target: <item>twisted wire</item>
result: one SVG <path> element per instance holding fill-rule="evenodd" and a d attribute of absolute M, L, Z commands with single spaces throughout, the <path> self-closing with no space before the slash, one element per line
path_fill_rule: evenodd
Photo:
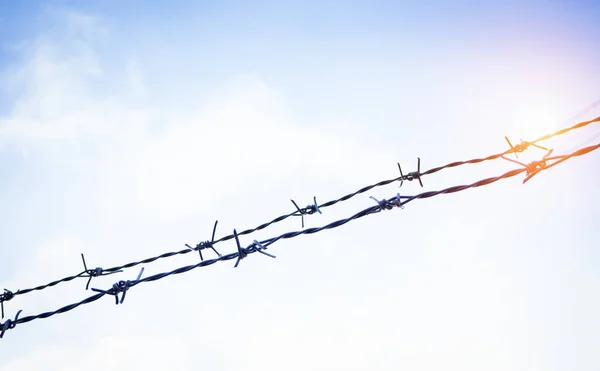
<path fill-rule="evenodd" d="M 269 246 L 283 239 L 288 239 L 307 234 L 312 234 L 339 227 L 357 219 L 386 210 L 390 210 L 396 207 L 400 208 L 416 199 L 423 199 L 445 194 L 460 192 L 469 189 L 489 185 L 500 180 L 514 177 L 524 172 L 530 173 L 528 166 L 506 172 L 499 176 L 483 179 L 467 185 L 454 186 L 438 191 L 428 191 L 412 196 L 402 196 L 398 194 L 390 199 L 378 200 L 376 205 L 366 208 L 347 218 L 335 221 L 321 227 L 310 228 L 292 232 L 285 233 L 275 237 L 261 241 L 255 241 L 246 248 L 242 248 L 239 241 L 239 234 L 234 230 L 233 234 L 239 250 L 213 259 L 205 260 L 193 265 L 184 266 L 168 272 L 164 272 L 141 278 L 143 268 L 135 281 L 120 281 L 107 290 L 92 289 L 98 293 L 79 302 L 67 305 L 54 311 L 37 314 L 19 318 L 20 310 L 14 320 L 10 319 L 0 324 L 0 338 L 2 338 L 6 330 L 15 328 L 17 324 L 26 323 L 38 319 L 46 318 L 73 310 L 82 305 L 91 303 L 106 295 L 114 295 L 117 304 L 122 303 L 127 290 L 141 283 L 156 281 L 172 275 L 185 273 L 194 269 L 211 265 L 217 262 L 237 259 L 236 267 L 242 258 L 257 252 L 273 257 L 263 251 Z M 545 158 L 543 162 L 554 161 L 551 165 L 544 165 L 540 170 L 546 170 L 573 157 L 581 156 L 600 148 L 600 143 L 595 145 L 582 148 L 570 154 L 554 156 Z M 118 301 L 118 293 L 122 293 L 121 302 Z"/>
<path fill-rule="evenodd" d="M 21 289 L 13 293 L 12 291 L 5 289 L 5 293 L 0 295 L 0 304 L 2 307 L 2 318 L 4 318 L 3 302 L 8 301 L 18 295 L 23 295 L 31 292 L 45 289 L 59 284 L 60 283 L 71 281 L 77 278 L 83 277 L 89 279 L 86 285 L 86 289 L 88 288 L 92 278 L 122 272 L 118 269 L 109 271 L 98 267 L 94 269 L 88 269 L 83 253 L 81 255 L 84 267 L 84 270 L 76 275 L 70 276 L 53 281 L 49 283 L 26 289 Z"/>
<path fill-rule="evenodd" d="M 547 140 L 556 136 L 565 134 L 566 133 L 576 129 L 581 128 L 596 122 L 600 122 L 600 116 L 595 118 L 588 121 L 586 121 L 580 122 L 572 126 L 567 128 L 561 129 L 551 134 L 549 134 L 542 136 L 531 142 L 529 142 L 534 144 L 542 141 Z"/>
<path fill-rule="evenodd" d="M 326 202 L 317 206 L 319 209 L 329 207 L 341 202 L 346 201 L 356 196 L 367 192 L 374 188 L 383 186 L 403 180 L 407 180 L 407 176 L 401 176 L 381 181 L 374 184 L 363 187 L 356 191 L 348 194 L 337 199 Z M 514 152 L 513 148 L 506 151 L 481 158 L 453 162 L 421 172 L 419 176 L 430 175 L 445 169 L 456 167 L 468 164 L 475 164 L 500 158 L 503 156 Z M 159 259 L 181 254 L 190 253 L 189 249 L 176 252 L 172 252 L 119 266 L 105 269 L 110 272 L 128 268 L 143 264 L 149 263 Z M 236 234 L 241 235 L 247 235 L 266 228 L 271 225 L 282 221 L 292 216 L 296 216 L 303 211 L 311 208 L 307 207 L 278 217 L 269 222 L 260 225 L 254 228 L 245 230 Z M 600 122 L 600 117 L 591 120 L 578 123 L 568 128 L 562 129 L 554 133 L 539 138 L 532 142 L 527 142 L 533 144 L 563 134 L 576 129 L 584 127 L 592 123 Z M 234 238 L 234 234 L 230 234 L 214 241 L 214 244 L 230 240 Z M 522 150 L 527 146 L 524 146 Z"/>
<path fill-rule="evenodd" d="M 334 200 L 318 205 L 315 197 L 315 203 L 304 208 L 299 208 L 296 203 L 292 201 L 297 210 L 293 212 L 279 216 L 270 221 L 237 233 L 239 236 L 247 235 L 266 228 L 293 216 L 300 216 L 309 215 L 322 208 L 326 208 L 348 200 L 356 196 L 367 192 L 374 188 L 405 180 L 413 180 L 414 176 L 420 179 L 420 177 L 433 174 L 442 170 L 469 164 L 474 164 L 497 159 L 509 154 L 524 151 L 529 146 L 551 138 L 600 121 L 600 116 L 587 121 L 580 122 L 574 125 L 543 136 L 531 142 L 523 142 L 505 151 L 485 157 L 453 162 L 424 171 L 405 175 L 382 181 L 365 187 Z M 0 303 L 2 307 L 2 318 L 4 318 L 4 301 L 8 301 L 17 296 L 44 289 L 82 277 L 89 278 L 86 288 L 87 289 L 92 277 L 117 273 L 125 269 L 153 262 L 157 260 L 198 251 L 202 259 L 201 248 L 210 246 L 218 254 L 214 248 L 214 244 L 233 239 L 235 234 L 230 234 L 215 240 L 213 230 L 213 241 L 203 246 L 198 245 L 196 249 L 189 247 L 178 251 L 174 251 L 113 267 L 105 269 L 97 268 L 93 270 L 86 269 L 84 260 L 84 271 L 77 274 L 56 280 L 49 283 L 26 289 L 20 289 L 15 292 L 6 290 L 10 295 L 0 294 Z M 304 228 L 304 219 L 302 223 Z"/>
<path fill-rule="evenodd" d="M 398 195 L 389 199 L 385 200 L 386 204 L 396 204 L 399 206 L 403 206 L 416 199 L 428 198 L 442 194 L 459 192 L 469 189 L 491 184 L 500 180 L 513 177 L 524 172 L 525 168 L 512 170 L 499 176 L 484 179 L 468 185 L 453 186 L 439 191 L 430 191 L 421 193 L 414 196 L 402 196 Z M 310 228 L 299 231 L 285 233 L 279 236 L 269 239 L 263 241 L 264 246 L 268 246 L 282 239 L 287 239 L 299 236 L 299 235 L 316 233 L 341 226 L 349 222 L 386 209 L 380 204 L 363 210 L 350 217 L 332 222 L 324 226 L 315 228 Z M 399 203 L 397 201 L 402 199 L 406 200 Z"/>

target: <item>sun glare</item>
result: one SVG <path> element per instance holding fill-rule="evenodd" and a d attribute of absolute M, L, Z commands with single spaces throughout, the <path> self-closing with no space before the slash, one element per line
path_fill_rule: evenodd
<path fill-rule="evenodd" d="M 515 116 L 515 122 L 513 125 L 513 129 L 519 138 L 515 137 L 515 141 L 519 142 L 521 138 L 527 141 L 532 141 L 544 135 L 552 133 L 558 129 L 560 125 L 562 116 L 557 113 L 556 109 L 548 108 L 534 109 L 529 109 L 518 112 Z"/>
<path fill-rule="evenodd" d="M 565 119 L 565 115 L 558 112 L 557 107 L 536 107 L 518 110 L 515 110 L 512 121 L 509 127 L 510 133 L 507 133 L 507 138 L 513 146 L 521 143 L 521 140 L 531 142 L 541 137 L 555 132 L 568 124 Z M 537 143 L 542 146 L 532 151 L 526 151 L 518 155 L 519 160 L 525 163 L 538 159 L 545 154 L 551 144 L 546 141 Z M 541 154 L 538 150 L 542 150 Z"/>

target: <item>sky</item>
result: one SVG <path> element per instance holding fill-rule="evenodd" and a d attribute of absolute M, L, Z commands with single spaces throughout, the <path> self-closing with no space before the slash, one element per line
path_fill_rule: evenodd
<path fill-rule="evenodd" d="M 397 161 L 405 172 L 415 170 L 418 156 L 423 170 L 454 161 L 487 156 L 508 149 L 504 137 L 528 140 L 600 115 L 600 107 L 587 108 L 600 98 L 599 3 L 594 1 L 412 1 L 178 2 L 104 0 L 95 2 L 56 1 L 0 2 L 0 287 L 16 291 L 82 272 L 81 252 L 90 266 L 111 267 L 184 248 L 210 238 L 214 222 L 218 219 L 217 238 L 294 211 L 290 198 L 302 205 L 336 199 L 369 184 L 398 176 Z M 197 370 L 392 370 L 598 370 L 600 339 L 600 257 L 597 232 L 600 153 L 593 152 L 542 172 L 523 185 L 522 176 L 477 189 L 411 202 L 404 208 L 378 213 L 331 230 L 277 242 L 268 249 L 277 259 L 253 253 L 234 269 L 232 260 L 131 288 L 122 306 L 109 297 L 66 313 L 16 326 L 0 339 L 0 370 Z M 498 160 L 446 170 L 423 178 L 423 189 L 414 181 L 380 187 L 305 218 L 305 227 L 318 227 L 375 205 L 373 200 L 466 184 L 516 168 L 514 163 Z M 5 319 L 51 311 L 91 296 L 83 278 L 5 301 Z M 562 154 L 600 141 L 598 123 L 543 144 Z M 298 217 L 240 238 L 243 245 L 303 228 Z M 144 265 L 144 277 L 200 261 L 194 252 Z M 92 280 L 91 287 L 106 289 L 119 280 L 136 279 L 138 267 Z M 234 241 L 215 245 L 222 254 L 237 251 Z M 531 148 L 521 159 L 533 162 L 545 153 Z"/>

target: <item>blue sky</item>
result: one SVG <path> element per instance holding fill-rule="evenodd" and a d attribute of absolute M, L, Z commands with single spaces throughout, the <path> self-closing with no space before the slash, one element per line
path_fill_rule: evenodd
<path fill-rule="evenodd" d="M 290 197 L 304 205 L 316 195 L 320 203 L 397 174 L 396 161 L 410 172 L 421 157 L 423 169 L 506 150 L 505 137 L 531 139 L 576 122 L 570 119 L 599 98 L 599 5 L 594 1 L 466 2 L 287 2 L 204 2 L 106 1 L 92 2 L 49 1 L 0 3 L 0 179 L 0 246 L 0 286 L 15 290 L 79 272 L 82 251 L 90 265 L 107 267 L 170 251 L 208 238 L 215 219 L 219 219 L 218 237 L 291 211 Z M 199 364 L 214 370 L 326 369 L 505 370 L 597 370 L 596 351 L 600 343 L 599 301 L 592 293 L 600 289 L 597 243 L 599 160 L 595 152 L 543 172 L 524 186 L 519 178 L 458 194 L 413 202 L 404 209 L 377 214 L 338 229 L 274 244 L 275 260 L 253 255 L 234 271 L 227 262 L 133 288 L 122 307 L 107 299 L 63 315 L 18 326 L 3 338 L 0 369 L 101 369 L 192 370 Z M 88 296 L 83 279 L 6 302 L 7 316 L 52 310 Z M 469 183 L 513 169 L 512 163 L 498 161 L 444 171 L 424 179 L 425 191 Z M 308 226 L 320 226 L 372 205 L 372 199 L 394 196 L 399 188 L 392 184 L 305 219 Z M 600 140 L 600 128 L 593 126 L 547 143 L 559 154 Z M 191 254 L 144 266 L 148 275 L 197 262 L 197 255 Z M 294 219 L 242 239 L 246 243 L 302 227 Z M 108 288 L 115 280 L 136 278 L 137 268 L 118 275 L 95 279 L 93 287 Z M 413 181 L 399 189 L 405 195 L 422 191 Z M 576 117 L 580 121 L 600 115 L 598 106 Z M 219 251 L 232 252 L 234 245 L 224 242 Z M 541 153 L 532 150 L 524 159 L 535 160 Z"/>

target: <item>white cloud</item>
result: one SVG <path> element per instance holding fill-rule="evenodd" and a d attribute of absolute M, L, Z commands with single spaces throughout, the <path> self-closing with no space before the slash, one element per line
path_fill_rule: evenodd
<path fill-rule="evenodd" d="M 147 88 L 145 85 L 143 78 L 142 73 L 138 64 L 134 59 L 130 59 L 127 64 L 127 74 L 129 77 L 129 81 L 131 92 L 133 96 L 142 98 L 147 95 Z"/>
<path fill-rule="evenodd" d="M 84 369 L 89 370 L 112 370 L 116 371 L 136 369 L 143 370 L 170 370 L 177 371 L 190 369 L 191 365 L 186 360 L 189 352 L 188 345 L 183 342 L 181 338 L 163 335 L 159 336 L 146 335 L 144 336 L 113 336 L 87 340 L 83 344 L 63 345 L 57 346 L 49 344 L 43 347 L 35 349 L 24 357 L 17 358 L 6 364 L 6 369 L 17 371 L 24 370 L 38 369 L 43 365 L 44 370 L 55 371 L 72 371 Z"/>
<path fill-rule="evenodd" d="M 104 122 L 101 117 L 105 115 L 107 101 L 99 100 L 93 89 L 103 75 L 97 55 L 88 39 L 90 32 L 83 32 L 83 36 L 77 35 L 65 42 L 61 39 L 55 39 L 48 35 L 43 36 L 32 42 L 23 44 L 24 63 L 20 67 L 9 69 L 5 75 L 7 84 L 19 93 L 14 99 L 14 104 L 7 118 L 0 119 L 0 144 L 8 144 L 22 146 L 43 142 L 48 139 L 71 139 L 87 133 L 97 134 L 105 133 L 110 122 Z M 70 28 L 85 29 L 92 27 L 89 20 L 72 15 L 62 18 Z"/>
<path fill-rule="evenodd" d="M 549 189 L 534 188 L 522 198 L 504 199 L 513 188 L 499 186 L 487 205 L 477 205 L 480 194 L 473 190 L 469 203 L 459 196 L 441 196 L 435 209 L 428 200 L 405 210 L 362 220 L 344 230 L 288 241 L 277 260 L 254 258 L 235 271 L 223 264 L 136 287 L 117 308 L 111 297 L 69 313 L 23 325 L 6 333 L 7 369 L 157 369 L 184 370 L 202 367 L 214 369 L 390 369 L 390 365 L 417 370 L 437 370 L 449 366 L 462 369 L 507 369 L 536 364 L 529 352 L 544 349 L 546 331 L 530 324 L 537 310 L 588 279 L 575 275 L 569 286 L 553 280 L 556 297 L 541 292 L 536 305 L 526 296 L 545 285 L 531 277 L 548 270 L 516 263 L 537 253 L 559 272 L 569 250 L 554 255 L 531 248 L 540 242 L 524 232 L 512 239 L 507 231 L 527 221 L 535 233 L 543 226 L 513 213 L 526 200 L 531 212 L 559 188 L 548 178 Z M 43 237 L 42 242 L 23 251 L 30 258 L 5 285 L 12 288 L 81 271 L 79 252 L 85 252 L 90 267 L 113 265 L 182 247 L 184 233 L 207 238 L 213 218 L 226 217 L 220 224 L 218 236 L 229 232 L 229 226 L 242 220 L 248 224 L 291 210 L 290 197 L 305 205 L 317 189 L 320 201 L 379 179 L 396 176 L 395 156 L 410 134 L 379 145 L 367 139 L 374 130 L 385 132 L 386 127 L 364 122 L 360 129 L 349 129 L 346 113 L 314 118 L 318 124 L 302 122 L 290 110 L 286 97 L 257 74 L 234 75 L 204 99 L 199 99 L 194 112 L 144 102 L 152 93 L 148 75 L 134 55 L 112 59 L 126 77 L 126 90 L 115 89 L 94 44 L 110 34 L 87 16 L 69 15 L 66 39 L 45 37 L 33 44 L 33 50 L 11 82 L 24 88 L 10 113 L 0 123 L 1 144 L 32 149 L 33 156 L 49 157 L 51 169 L 33 180 L 43 186 L 50 180 L 65 186 L 51 197 L 69 200 L 56 208 L 57 219 L 68 208 L 73 208 L 71 219 L 79 218 L 90 223 L 84 228 L 65 223 Z M 10 311 L 23 307 L 30 313 L 50 309 L 90 294 L 83 291 L 84 279 L 9 302 Z M 145 275 L 197 261 L 197 253 L 148 266 Z M 557 330 L 553 323 L 578 312 L 593 320 L 592 311 L 568 307 L 539 322 Z M 433 138 L 426 126 L 419 135 L 444 148 L 430 156 L 443 160 L 454 149 Z M 95 279 L 92 287 L 109 287 L 114 280 L 136 277 L 137 268 L 119 275 Z M 307 223 L 322 224 L 339 214 L 329 209 L 322 215 L 313 215 Z M 573 300 L 594 308 L 599 304 L 575 292 Z M 578 329 L 591 344 L 597 337 L 580 325 Z M 362 206 L 372 205 L 366 194 L 355 201 Z M 395 184 L 373 195 L 396 192 Z M 419 190 L 414 183 L 405 185 L 402 192 Z M 585 290 L 593 292 L 598 283 L 591 280 Z M 537 191 L 540 202 L 526 199 Z M 218 249 L 232 252 L 232 242 Z M 523 251 L 509 245 L 518 241 Z M 464 137 L 465 144 L 479 138 Z M 366 226 L 370 233 L 357 232 Z M 81 157 L 81 166 L 72 166 Z"/>

